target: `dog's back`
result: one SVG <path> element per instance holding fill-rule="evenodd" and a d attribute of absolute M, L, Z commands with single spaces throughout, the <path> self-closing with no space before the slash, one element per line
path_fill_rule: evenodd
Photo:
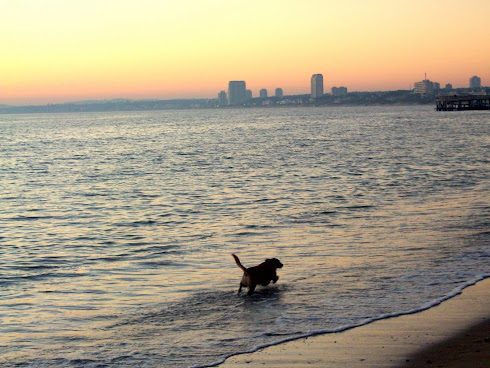
<path fill-rule="evenodd" d="M 256 266 L 248 268 L 247 271 L 250 276 L 251 274 L 258 285 L 266 286 L 273 280 L 276 275 L 276 268 L 271 263 L 266 260 L 266 261 Z"/>

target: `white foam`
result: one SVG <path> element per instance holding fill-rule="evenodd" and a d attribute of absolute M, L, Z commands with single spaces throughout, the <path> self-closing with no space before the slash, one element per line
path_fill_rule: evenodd
<path fill-rule="evenodd" d="M 461 294 L 464 289 L 470 286 L 474 285 L 478 282 L 490 277 L 490 274 L 482 274 L 453 289 L 450 293 L 440 298 L 431 301 L 422 305 L 421 307 L 406 311 L 384 314 L 376 317 L 368 318 L 356 324 L 343 326 L 332 329 L 321 329 L 295 335 L 269 343 L 257 345 L 249 350 L 232 353 L 225 356 L 219 360 L 209 364 L 191 366 L 190 368 L 205 368 L 218 366 L 223 363 L 229 358 L 233 356 L 252 353 L 265 348 L 300 339 L 322 334 L 333 333 L 337 333 L 341 332 L 366 325 L 376 321 L 407 315 L 418 313 L 434 307 L 449 299 Z"/>

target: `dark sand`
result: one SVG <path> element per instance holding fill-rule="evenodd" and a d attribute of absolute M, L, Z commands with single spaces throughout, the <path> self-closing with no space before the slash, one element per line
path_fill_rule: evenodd
<path fill-rule="evenodd" d="M 472 326 L 455 336 L 430 346 L 417 352 L 402 366 L 404 367 L 461 367 L 484 368 L 490 367 L 490 318 L 478 324 Z"/>
<path fill-rule="evenodd" d="M 434 307 L 419 313 L 377 321 L 367 325 L 338 333 L 321 335 L 282 344 L 263 349 L 254 353 L 231 357 L 219 367 L 246 367 L 250 368 L 261 367 L 336 367 L 354 368 L 359 367 L 371 368 L 390 367 L 427 367 L 490 368 L 490 278 L 464 289 L 463 293 Z"/>

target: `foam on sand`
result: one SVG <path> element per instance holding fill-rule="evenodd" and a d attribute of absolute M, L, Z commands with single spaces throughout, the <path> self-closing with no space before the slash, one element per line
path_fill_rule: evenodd
<path fill-rule="evenodd" d="M 465 289 L 476 284 L 480 281 L 484 280 L 490 276 L 485 274 L 477 277 L 462 284 L 455 288 L 449 293 L 443 297 L 431 301 L 417 308 L 406 311 L 399 312 L 381 315 L 376 317 L 366 319 L 355 325 L 342 326 L 334 329 L 330 329 L 318 330 L 282 339 L 270 344 L 258 345 L 247 351 L 231 354 L 224 358 L 211 364 L 193 366 L 192 368 L 210 367 L 217 366 L 226 362 L 223 366 L 225 367 L 229 364 L 235 366 L 245 359 L 245 357 L 237 357 L 230 361 L 225 360 L 238 355 L 254 353 L 260 350 L 262 355 L 268 355 L 270 350 L 265 348 L 276 346 L 274 353 L 271 354 L 277 353 L 277 349 L 285 349 L 288 351 L 295 351 L 291 346 L 282 348 L 280 345 L 290 342 L 299 344 L 301 342 L 292 342 L 295 340 L 305 339 L 312 336 L 319 335 L 324 335 L 319 338 L 340 340 L 343 335 L 338 333 L 350 330 L 353 334 L 364 329 L 358 329 L 358 327 L 369 325 L 371 329 L 379 330 L 373 322 L 384 323 L 390 323 L 390 321 L 383 321 L 392 319 L 392 325 L 400 327 L 399 322 L 394 322 L 401 319 L 394 317 L 413 318 L 415 317 L 424 319 L 421 312 L 428 311 L 434 312 L 432 314 L 439 315 L 434 307 L 438 306 L 442 303 L 462 294 Z M 452 318 L 452 322 L 447 324 L 449 329 L 456 328 L 458 324 L 453 321 L 456 317 L 452 316 L 444 311 L 443 315 L 450 319 Z M 468 319 L 473 319 L 476 317 L 465 310 L 465 313 L 459 313 L 462 311 L 457 311 L 456 315 Z M 246 356 L 247 364 L 248 367 L 255 367 L 249 363 L 254 363 L 254 354 Z M 388 329 L 383 326 L 383 333 L 378 333 L 380 339 L 390 334 Z M 403 333 L 407 328 L 411 330 L 411 322 L 408 322 L 407 326 L 403 327 L 399 332 Z M 467 327 L 473 323 L 461 320 L 459 323 Z M 437 324 L 437 318 L 432 317 L 428 317 L 431 323 Z M 275 361 L 281 361 L 271 357 L 263 360 L 270 364 L 270 359 Z M 479 313 L 490 313 L 490 307 L 487 307 L 487 310 L 482 312 L 480 307 Z M 341 349 L 341 344 L 335 341 L 336 349 Z M 463 304 L 460 308 L 464 308 L 465 300 L 460 300 L 459 304 Z M 401 356 L 403 353 L 394 351 L 395 356 Z M 487 300 L 489 299 L 490 293 L 485 291 Z M 351 351 L 348 353 L 354 357 L 356 354 Z M 445 323 L 441 321 L 440 325 L 444 327 Z M 413 354 L 413 351 L 409 352 L 407 350 L 406 354 Z M 302 346 L 300 351 L 304 351 L 304 346 Z M 421 330 L 424 330 L 424 325 L 422 325 Z M 361 338 L 360 345 L 364 342 Z M 371 352 L 371 354 L 377 354 L 377 352 Z M 441 307 L 448 304 L 444 303 Z M 488 283 L 488 280 L 482 283 Z M 450 334 L 454 333 L 448 330 Z M 423 341 L 421 346 L 424 346 Z M 307 356 L 308 354 L 302 354 Z M 411 347 L 416 346 L 416 344 Z M 359 350 L 364 351 L 364 349 Z M 434 341 L 429 342 L 433 343 Z"/>

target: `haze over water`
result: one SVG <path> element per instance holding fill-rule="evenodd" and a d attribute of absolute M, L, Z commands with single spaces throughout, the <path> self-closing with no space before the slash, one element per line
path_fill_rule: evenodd
<path fill-rule="evenodd" d="M 419 309 L 490 273 L 489 201 L 489 175 L 490 115 L 486 112 L 439 113 L 431 107 L 394 107 L 220 110 L 0 116 L 0 366 L 44 367 L 178 367 L 201 366 L 221 361 L 225 356 L 312 332 L 333 330 L 383 316 Z M 260 289 L 252 298 L 236 294 L 241 274 L 230 255 L 233 251 L 249 267 L 271 256 L 284 262 L 277 285 Z"/>

